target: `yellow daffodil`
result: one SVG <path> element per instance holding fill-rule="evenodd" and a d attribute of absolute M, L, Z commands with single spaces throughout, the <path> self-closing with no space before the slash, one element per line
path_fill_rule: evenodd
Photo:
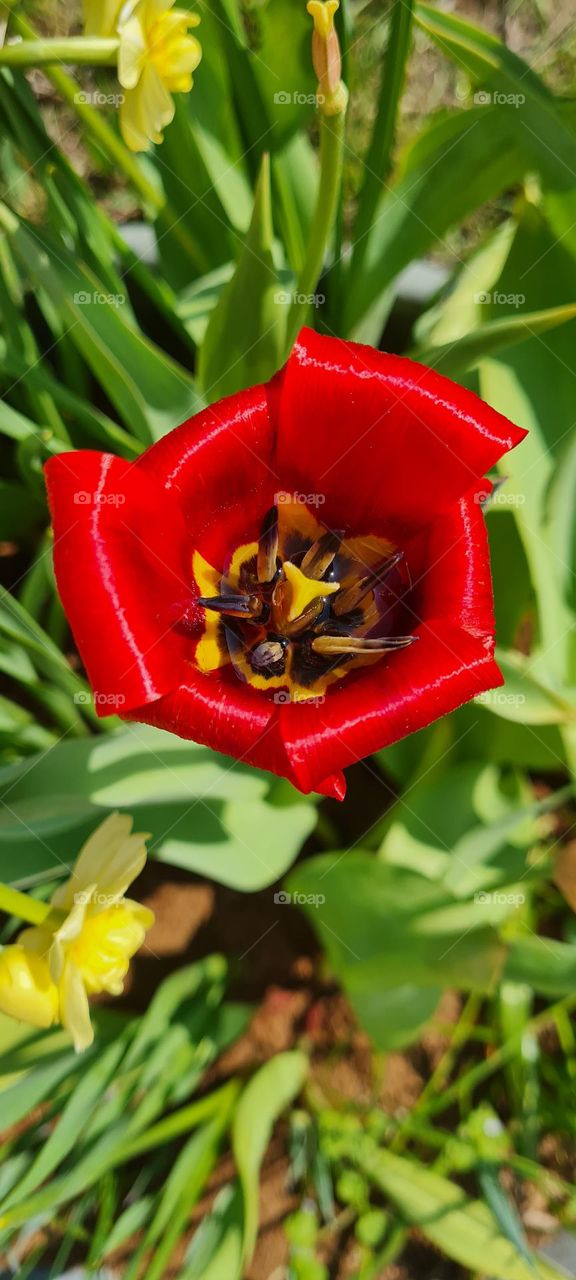
<path fill-rule="evenodd" d="M 175 109 L 171 94 L 190 91 L 193 83 L 192 74 L 200 62 L 202 53 L 200 43 L 188 30 L 198 25 L 200 18 L 186 10 L 173 8 L 174 0 L 130 0 L 120 11 L 117 28 L 119 38 L 118 77 L 125 94 L 120 109 L 120 127 L 125 142 L 134 152 L 147 150 L 151 142 L 162 143 L 163 130 L 173 119 Z"/>
<path fill-rule="evenodd" d="M 132 833 L 132 819 L 126 815 L 113 814 L 88 839 L 81 851 L 71 876 L 53 895 L 50 913 L 42 924 L 25 929 L 14 944 L 0 951 L 0 1010 L 34 1026 L 47 1027 L 59 1020 L 70 1032 L 77 1052 L 92 1044 L 93 1034 L 87 996 L 104 992 L 119 996 L 132 957 L 140 947 L 154 918 L 150 910 L 124 896 L 127 889 L 143 868 L 146 858 L 145 835 Z"/>

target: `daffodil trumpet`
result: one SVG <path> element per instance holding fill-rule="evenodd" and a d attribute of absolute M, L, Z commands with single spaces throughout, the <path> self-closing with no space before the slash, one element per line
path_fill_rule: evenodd
<path fill-rule="evenodd" d="M 141 872 L 146 860 L 146 835 L 132 832 L 132 820 L 128 815 L 112 814 L 95 830 L 83 847 L 68 880 L 59 886 L 48 905 L 5 885 L 0 885 L 0 909 L 27 921 L 30 925 L 13 942 L 0 950 L 0 1011 L 22 1022 L 45 1029 L 59 1022 L 69 1031 L 77 1052 L 89 1047 L 94 1037 L 87 997 L 102 993 L 120 995 L 132 956 L 138 951 L 154 918 L 151 910 L 125 897 L 126 889 Z"/>

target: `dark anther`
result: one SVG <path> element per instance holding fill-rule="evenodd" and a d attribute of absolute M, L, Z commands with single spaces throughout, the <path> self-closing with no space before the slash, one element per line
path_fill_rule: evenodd
<path fill-rule="evenodd" d="M 302 561 L 300 567 L 307 577 L 320 580 L 332 563 L 340 547 L 341 541 L 341 536 L 338 532 L 327 531 L 309 548 Z"/>
<path fill-rule="evenodd" d="M 412 636 L 369 638 L 350 636 L 337 636 L 324 635 L 313 638 L 312 649 L 317 653 L 325 656 L 340 655 L 354 655 L 385 652 L 390 649 L 400 649 L 411 645 L 418 637 Z"/>
<path fill-rule="evenodd" d="M 251 651 L 249 657 L 252 668 L 255 672 L 265 675 L 282 675 L 285 668 L 286 644 L 283 638 L 269 638 L 255 646 Z"/>
<path fill-rule="evenodd" d="M 197 602 L 200 606 L 231 617 L 244 617 L 250 619 L 259 619 L 263 611 L 264 606 L 256 595 L 219 595 L 212 597 L 199 597 Z"/>
<path fill-rule="evenodd" d="M 274 579 L 277 569 L 278 543 L 278 513 L 275 505 L 267 511 L 262 524 L 258 545 L 257 562 L 257 572 L 258 582 L 264 584 L 269 583 Z"/>
<path fill-rule="evenodd" d="M 369 592 L 375 590 L 379 584 L 384 583 L 387 576 L 397 565 L 403 557 L 403 551 L 397 551 L 384 564 L 380 565 L 365 576 L 361 580 L 340 592 L 333 602 L 333 611 L 338 617 L 354 611 Z"/>

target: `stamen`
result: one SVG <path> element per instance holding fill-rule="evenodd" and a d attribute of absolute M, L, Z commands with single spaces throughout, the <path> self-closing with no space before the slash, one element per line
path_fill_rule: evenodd
<path fill-rule="evenodd" d="M 371 590 L 375 589 L 397 565 L 404 555 L 404 551 L 397 551 L 392 557 L 372 571 L 358 582 L 343 590 L 338 596 L 333 605 L 333 611 L 337 616 L 341 616 L 354 610 Z"/>
<path fill-rule="evenodd" d="M 291 589 L 290 603 L 286 620 L 292 622 L 299 618 L 314 600 L 332 595 L 339 590 L 339 583 L 328 583 L 308 578 L 299 567 L 286 560 L 283 567 L 285 575 Z"/>
<path fill-rule="evenodd" d="M 300 568 L 307 577 L 318 579 L 322 578 L 332 563 L 341 545 L 341 536 L 338 532 L 327 531 L 311 546 L 301 562 Z"/>
<path fill-rule="evenodd" d="M 285 645 L 279 640 L 273 640 L 269 639 L 257 645 L 250 653 L 250 662 L 253 669 L 264 673 L 269 672 L 280 664 L 284 667 L 285 659 Z"/>
<path fill-rule="evenodd" d="M 259 583 L 265 584 L 269 583 L 274 579 L 277 569 L 278 543 L 278 508 L 274 506 L 269 509 L 264 518 L 262 525 L 258 544 L 257 565 L 257 575 Z"/>
<path fill-rule="evenodd" d="M 198 597 L 197 604 L 205 608 L 221 614 L 233 617 L 244 617 L 256 619 L 260 617 L 264 609 L 263 602 L 259 600 L 257 596 L 253 595 L 248 596 L 239 594 L 231 595 L 219 595 L 212 597 Z"/>
<path fill-rule="evenodd" d="M 350 655 L 385 652 L 390 649 L 399 649 L 410 646 L 418 637 L 414 636 L 392 637 L 385 637 L 369 639 L 355 636 L 337 636 L 323 635 L 314 638 L 312 642 L 313 651 L 324 656 L 341 655 Z"/>

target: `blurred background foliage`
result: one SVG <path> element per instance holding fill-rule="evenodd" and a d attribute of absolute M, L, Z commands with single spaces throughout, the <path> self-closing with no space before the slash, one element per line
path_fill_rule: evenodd
<path fill-rule="evenodd" d="M 103 813 L 124 808 L 150 833 L 154 862 L 140 886 L 160 917 L 123 1006 L 99 1007 L 97 1044 L 79 1061 L 61 1032 L 31 1033 L 0 1020 L 2 1141 L 0 1247 L 8 1273 L 62 1275 L 72 1259 L 93 1272 L 112 1263 L 122 1276 L 268 1280 L 285 1266 L 290 1280 L 495 1276 L 515 1280 L 564 1274 L 533 1251 L 575 1217 L 574 1134 L 576 928 L 575 480 L 576 192 L 575 13 L 543 1 L 482 5 L 344 0 L 338 20 L 350 97 L 340 209 L 308 320 L 321 330 L 415 356 L 478 391 L 531 434 L 505 463 L 487 517 L 492 548 L 499 651 L 506 686 L 352 770 L 346 806 L 300 797 L 285 784 L 151 729 L 98 720 L 55 590 L 41 467 L 51 454 L 75 447 L 104 448 L 129 459 L 207 402 L 273 373 L 284 357 L 319 184 L 309 18 L 297 0 L 199 0 L 203 61 L 159 148 L 137 159 L 121 142 L 111 98 L 118 88 L 111 70 L 0 71 L 0 858 L 3 878 L 44 898 Z M 42 35 L 77 34 L 81 10 L 45 0 L 4 9 L 3 26 L 23 19 Z M 191 912 L 192 931 L 177 930 L 185 909 Z"/>

